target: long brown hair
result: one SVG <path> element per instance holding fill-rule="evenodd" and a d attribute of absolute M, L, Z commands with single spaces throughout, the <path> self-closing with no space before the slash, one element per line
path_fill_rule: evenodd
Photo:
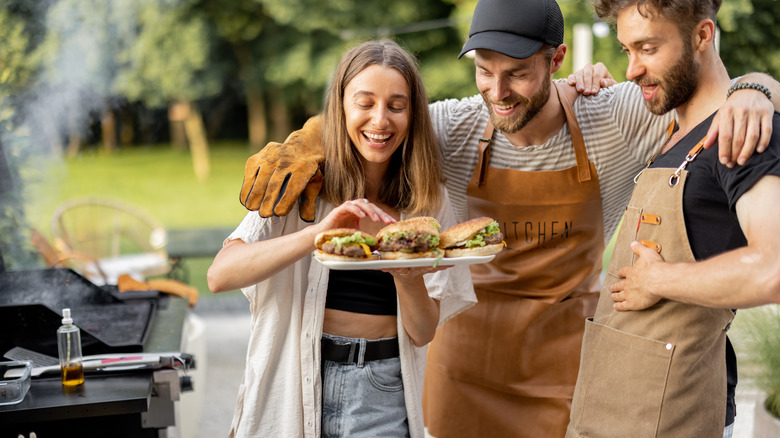
<path fill-rule="evenodd" d="M 439 154 L 430 118 L 426 96 L 415 58 L 390 39 L 364 42 L 345 53 L 335 71 L 327 96 L 323 113 L 322 136 L 325 152 L 324 177 L 322 196 L 335 205 L 351 199 L 364 197 L 366 184 L 363 167 L 359 158 L 359 153 L 353 145 L 348 134 L 344 110 L 344 90 L 353 78 L 368 67 L 374 65 L 395 69 L 405 78 L 410 90 L 410 124 L 408 133 L 402 145 L 393 154 L 388 170 L 380 184 L 379 200 L 389 206 L 409 214 L 418 214 L 432 211 L 439 206 L 442 198 L 440 186 L 443 181 Z"/>

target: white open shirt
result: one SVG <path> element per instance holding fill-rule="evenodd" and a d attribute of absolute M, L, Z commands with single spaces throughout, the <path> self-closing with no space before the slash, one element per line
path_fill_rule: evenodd
<path fill-rule="evenodd" d="M 251 328 L 244 377 L 240 387 L 230 437 L 319 437 L 321 413 L 320 347 L 329 269 L 307 256 L 266 281 L 241 290 L 250 302 Z M 422 390 L 427 346 L 415 347 L 404 330 L 400 316 L 397 320 L 403 383 L 411 438 L 424 437 L 422 410 Z M 440 301 L 439 326 L 452 317 L 476 303 L 468 265 L 459 265 L 423 277 L 429 294 Z M 277 237 L 295 232 L 311 224 L 300 220 L 297 207 L 284 217 L 262 218 L 254 211 L 248 213 L 240 225 L 226 240 L 240 239 L 248 243 Z M 439 210 L 429 215 L 439 219 L 443 230 L 457 223 L 446 190 L 442 186 L 444 203 Z M 330 204 L 318 198 L 316 220 L 320 220 L 334 208 Z"/>

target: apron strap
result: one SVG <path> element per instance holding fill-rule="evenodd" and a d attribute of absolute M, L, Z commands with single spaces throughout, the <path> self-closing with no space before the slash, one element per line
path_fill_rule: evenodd
<path fill-rule="evenodd" d="M 553 82 L 561 105 L 564 111 L 569 128 L 577 162 L 578 176 L 579 183 L 590 181 L 592 177 L 587 152 L 582 134 L 575 116 L 572 105 L 561 90 L 564 84 L 556 82 Z M 489 118 L 487 123 L 483 136 L 479 141 L 479 151 L 477 168 L 479 169 L 479 178 L 477 182 L 478 186 L 482 186 L 485 180 L 490 156 L 489 147 L 493 135 L 494 127 Z"/>
<path fill-rule="evenodd" d="M 479 152 L 478 165 L 479 173 L 478 186 L 482 186 L 484 184 L 486 176 L 487 168 L 489 161 L 490 154 L 488 145 L 490 145 L 494 129 L 492 122 L 489 118 L 483 135 L 483 136 L 479 141 Z"/>
<path fill-rule="evenodd" d="M 706 134 L 694 147 L 690 149 L 685 159 L 669 179 L 669 186 L 672 187 L 676 186 L 680 179 L 680 174 L 687 166 L 691 162 L 696 158 L 703 149 L 703 145 L 706 138 Z M 634 181 L 636 185 L 638 178 L 644 170 L 650 167 L 659 153 L 663 150 L 669 141 L 677 126 L 676 120 L 673 120 L 668 128 L 666 139 L 662 145 L 648 161 L 646 167 L 635 176 Z"/>
<path fill-rule="evenodd" d="M 692 162 L 699 154 L 703 149 L 703 144 L 707 137 L 706 136 L 700 140 L 694 147 L 690 149 L 685 159 L 682 163 L 676 170 L 669 180 L 670 187 L 674 187 L 678 183 L 681 172 L 687 167 L 688 163 Z"/>
<path fill-rule="evenodd" d="M 561 105 L 565 114 L 575 152 L 578 170 L 578 174 L 579 182 L 591 181 L 590 167 L 583 137 L 577 121 L 571 104 L 563 91 L 564 84 L 559 82 L 553 82 Z"/>

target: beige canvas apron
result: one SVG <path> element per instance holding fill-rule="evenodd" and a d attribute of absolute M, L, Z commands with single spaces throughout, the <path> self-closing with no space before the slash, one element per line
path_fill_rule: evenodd
<path fill-rule="evenodd" d="M 488 142 L 492 135 L 491 122 L 480 145 L 480 158 L 468 187 L 470 217 L 489 216 L 499 221 L 507 246 L 490 264 L 472 265 L 472 273 L 479 304 L 441 326 L 429 348 L 424 395 L 424 414 L 428 429 L 435 437 L 562 437 L 565 432 L 576 377 L 585 318 L 594 313 L 604 244 L 601 198 L 594 164 L 589 162 L 582 136 L 570 104 L 562 101 L 575 151 L 577 166 L 559 171 L 527 172 L 489 167 Z"/>
<path fill-rule="evenodd" d="M 666 262 L 694 262 L 685 226 L 682 207 L 683 188 L 688 174 L 681 166 L 675 179 L 675 169 L 660 168 L 646 169 L 640 175 L 625 214 L 594 318 L 586 324 L 580 371 L 572 407 L 572 418 L 566 437 L 721 437 L 723 433 L 726 402 L 726 379 L 725 346 L 726 330 L 734 315 L 729 309 L 708 308 L 664 300 L 642 311 L 615 311 L 609 288 L 617 279 L 616 272 L 624 266 L 631 265 L 637 260 L 630 248 L 631 241 L 639 241 L 660 252 Z"/>

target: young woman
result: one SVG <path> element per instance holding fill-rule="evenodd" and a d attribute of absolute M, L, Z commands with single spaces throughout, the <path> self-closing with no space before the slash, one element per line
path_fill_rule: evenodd
<path fill-rule="evenodd" d="M 429 268 L 400 268 L 383 271 L 336 271 L 311 260 L 315 235 L 327 229 L 349 227 L 375 234 L 386 224 L 408 217 L 421 215 L 437 217 L 445 229 L 456 222 L 444 189 L 423 86 L 413 57 L 390 40 L 367 42 L 347 52 L 339 63 L 328 93 L 322 121 L 326 157 L 324 167 L 325 182 L 317 203 L 315 224 L 305 223 L 296 212 L 283 217 L 264 218 L 250 211 L 219 252 L 208 272 L 209 288 L 216 293 L 240 288 L 251 303 L 252 327 L 245 371 L 230 436 L 371 436 L 424 436 L 421 403 L 426 348 L 439 324 L 476 302 L 467 267 L 459 266 L 444 270 Z"/>

